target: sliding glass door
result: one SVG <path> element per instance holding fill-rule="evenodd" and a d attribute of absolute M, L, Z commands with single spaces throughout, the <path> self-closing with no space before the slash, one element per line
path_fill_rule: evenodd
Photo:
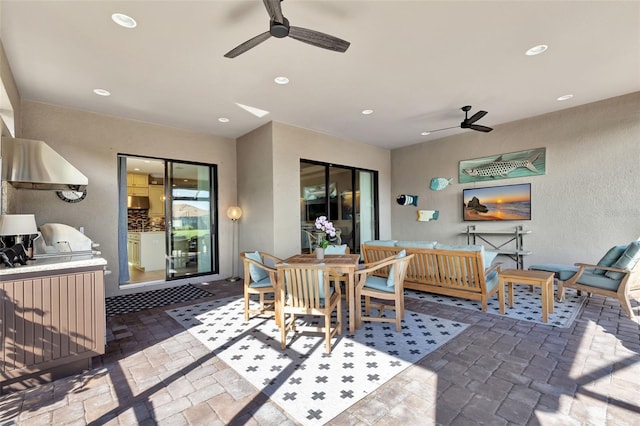
<path fill-rule="evenodd" d="M 190 163 L 173 160 L 120 155 L 121 209 L 126 209 L 126 214 L 121 213 L 120 232 L 127 236 L 120 245 L 120 284 L 127 284 L 177 279 L 195 275 L 205 275 L 217 273 L 216 202 L 216 169 L 214 165 Z"/>
<path fill-rule="evenodd" d="M 170 196 L 168 204 L 169 220 L 167 224 L 168 252 L 170 260 L 167 264 L 167 278 L 178 278 L 195 274 L 212 273 L 212 259 L 213 253 L 211 241 L 212 230 L 214 226 L 212 202 L 211 198 L 212 176 L 210 166 L 168 161 L 168 177 Z"/>
<path fill-rule="evenodd" d="M 300 199 L 301 247 L 303 252 L 313 252 L 316 232 L 314 225 L 315 219 L 320 216 L 326 216 L 334 225 L 339 235 L 338 242 L 348 245 L 352 253 L 359 253 L 360 242 L 377 238 L 377 172 L 305 160 L 301 160 L 300 167 L 300 181 L 301 195 Z"/>

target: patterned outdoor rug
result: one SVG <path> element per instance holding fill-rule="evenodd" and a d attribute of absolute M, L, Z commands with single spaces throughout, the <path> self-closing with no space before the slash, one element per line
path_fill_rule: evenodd
<path fill-rule="evenodd" d="M 190 284 L 180 286 L 127 295 L 116 296 L 106 298 L 106 318 L 138 311 L 187 301 L 207 297 L 211 297 L 215 294 L 194 286 Z"/>
<path fill-rule="evenodd" d="M 514 307 L 508 307 L 508 291 L 505 295 L 505 315 L 500 314 L 497 295 L 489 299 L 486 313 L 508 317 L 513 319 L 527 321 L 564 328 L 570 326 L 578 314 L 585 301 L 585 297 L 577 296 L 575 292 L 566 292 L 563 302 L 554 301 L 554 313 L 549 313 L 549 319 L 547 323 L 542 322 L 541 288 L 535 287 L 531 293 L 528 285 L 514 285 Z M 477 301 L 410 290 L 405 290 L 405 296 L 418 299 L 481 312 L 481 302 Z"/>
<path fill-rule="evenodd" d="M 402 332 L 396 332 L 394 323 L 366 323 L 352 336 L 348 335 L 346 314 L 342 335 L 332 340 L 332 354 L 325 354 L 324 335 L 304 333 L 297 333 L 285 351 L 281 349 L 279 330 L 273 318 L 255 317 L 244 323 L 243 299 L 232 297 L 165 311 L 247 380 L 264 393 L 302 424 L 317 425 L 324 424 L 402 371 L 463 331 L 469 325 L 406 310 Z"/>

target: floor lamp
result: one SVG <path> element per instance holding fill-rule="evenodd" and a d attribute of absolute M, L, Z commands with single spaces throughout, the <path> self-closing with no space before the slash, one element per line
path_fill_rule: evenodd
<path fill-rule="evenodd" d="M 228 218 L 232 220 L 233 231 L 232 254 L 232 276 L 226 279 L 230 282 L 234 282 L 240 280 L 240 277 L 235 275 L 236 259 L 236 231 L 237 223 L 238 219 L 242 216 L 242 211 L 240 207 L 236 206 L 232 206 L 228 208 L 227 213 Z"/>

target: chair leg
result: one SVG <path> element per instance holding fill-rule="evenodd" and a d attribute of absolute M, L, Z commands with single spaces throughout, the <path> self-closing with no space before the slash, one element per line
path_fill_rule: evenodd
<path fill-rule="evenodd" d="M 245 288 L 244 297 L 244 316 L 245 322 L 249 321 L 249 293 L 248 293 Z"/>
<path fill-rule="evenodd" d="M 325 315 L 325 345 L 326 353 L 331 353 L 331 312 L 330 312 Z"/>
<path fill-rule="evenodd" d="M 623 296 L 619 296 L 619 301 L 621 305 L 622 309 L 623 309 L 630 319 L 634 319 L 634 314 L 629 299 Z"/>
<path fill-rule="evenodd" d="M 563 281 L 558 280 L 558 285 L 557 289 L 558 295 L 558 301 L 562 302 L 564 298 L 564 294 L 565 290 L 564 286 Z"/>

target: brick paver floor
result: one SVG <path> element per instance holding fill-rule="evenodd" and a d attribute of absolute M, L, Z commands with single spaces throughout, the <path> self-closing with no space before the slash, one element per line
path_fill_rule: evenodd
<path fill-rule="evenodd" d="M 407 298 L 406 309 L 472 324 L 460 335 L 397 376 L 332 420 L 337 425 L 611 425 L 640 425 L 640 321 L 626 318 L 615 300 L 593 296 L 570 328 L 562 329 L 434 304 Z M 253 425 L 292 425 L 297 423 L 231 368 L 211 353 L 164 312 L 168 306 L 111 318 L 108 322 L 108 345 L 106 354 L 95 359 L 93 370 L 24 391 L 13 392 L 0 396 L 0 425 L 188 425 L 248 424 Z M 241 294 L 241 284 L 221 281 L 206 286 L 217 298 Z M 634 312 L 640 317 L 639 303 L 633 302 Z"/>

